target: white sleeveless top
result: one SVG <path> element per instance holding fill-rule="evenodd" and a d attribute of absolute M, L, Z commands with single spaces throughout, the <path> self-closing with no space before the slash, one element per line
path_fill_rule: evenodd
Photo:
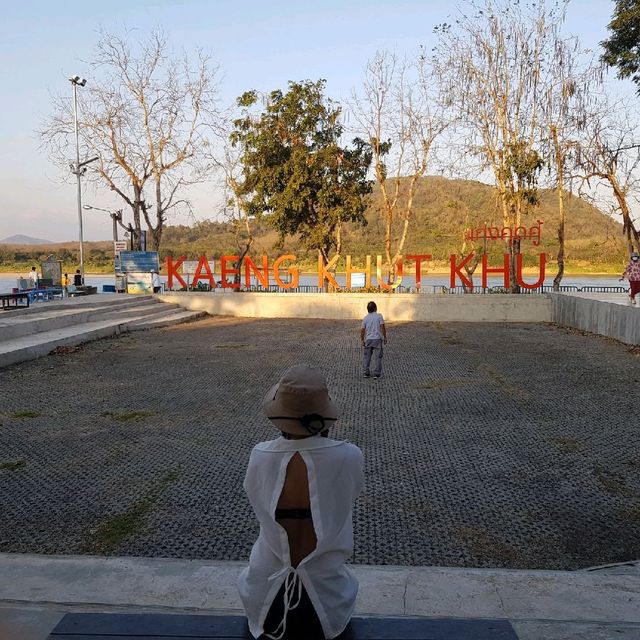
<path fill-rule="evenodd" d="M 298 581 L 304 586 L 317 614 L 327 639 L 335 638 L 344 630 L 352 615 L 358 588 L 357 579 L 344 563 L 353 554 L 352 504 L 361 491 L 363 482 L 363 458 L 361 450 L 352 444 L 318 436 L 297 440 L 278 439 L 258 444 L 252 451 L 244 483 L 244 487 L 260 525 L 260 534 L 252 549 L 248 566 L 239 576 L 238 586 L 252 634 L 257 637 L 264 633 L 263 624 L 274 599 L 286 579 L 288 591 L 294 592 Z M 317 542 L 315 550 L 303 559 L 295 569 L 291 565 L 287 533 L 275 520 L 275 511 L 285 480 L 288 463 L 296 452 L 300 454 L 306 465 L 309 484 L 310 505 Z M 296 605 L 285 601 L 285 611 L 289 604 Z"/>

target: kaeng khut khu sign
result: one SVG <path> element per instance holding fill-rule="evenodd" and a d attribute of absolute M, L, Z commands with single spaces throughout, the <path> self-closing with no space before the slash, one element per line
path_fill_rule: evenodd
<path fill-rule="evenodd" d="M 377 254 L 374 266 L 371 255 L 364 256 L 363 264 L 355 265 L 350 255 L 344 256 L 346 264 L 344 272 L 346 283 L 342 288 L 335 279 L 334 271 L 340 256 L 336 256 L 326 263 L 319 254 L 317 270 L 317 284 L 320 289 L 327 284 L 339 289 L 351 290 L 353 274 L 364 274 L 364 288 L 375 286 L 390 291 L 402 285 L 403 275 L 411 273 L 415 280 L 415 287 L 420 289 L 423 270 L 432 258 L 429 253 L 400 256 L 396 263 L 396 280 L 392 283 L 387 283 L 383 275 L 383 257 Z M 239 255 L 224 255 L 219 257 L 222 287 L 231 289 L 250 288 L 253 278 L 257 284 L 265 288 L 269 287 L 271 277 L 279 288 L 290 289 L 299 287 L 300 270 L 296 263 L 297 257 L 291 253 L 277 257 L 270 265 L 268 256 L 264 255 L 259 259 L 246 255 L 239 266 Z M 185 288 L 196 287 L 201 282 L 208 283 L 213 289 L 216 285 L 211 262 L 205 255 L 200 257 L 194 270 L 192 265 L 196 261 L 187 261 L 186 255 L 175 259 L 169 255 L 166 264 L 169 288 L 173 289 L 175 285 Z M 542 220 L 531 227 L 483 227 L 468 230 L 464 239 L 471 240 L 498 241 L 531 240 L 534 246 L 538 246 L 540 242 Z M 502 275 L 506 289 L 511 285 L 509 253 L 503 254 L 503 265 L 490 265 L 488 255 L 483 253 L 481 261 L 481 273 L 482 287 L 486 289 L 488 276 Z M 461 258 L 456 254 L 450 254 L 450 286 L 455 287 L 459 283 L 470 289 L 473 285 L 463 268 L 474 258 L 475 254 L 471 253 Z M 539 254 L 537 279 L 533 282 L 526 282 L 523 277 L 523 254 L 517 253 L 515 275 L 517 284 L 524 289 L 536 289 L 544 283 L 546 272 L 546 253 Z M 185 263 L 191 267 L 184 270 Z"/>

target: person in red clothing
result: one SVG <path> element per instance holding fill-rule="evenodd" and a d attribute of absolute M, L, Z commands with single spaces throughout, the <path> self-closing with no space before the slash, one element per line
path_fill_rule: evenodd
<path fill-rule="evenodd" d="M 640 306 L 640 302 L 636 302 L 636 295 L 640 293 L 640 255 L 635 251 L 631 253 L 630 260 L 620 279 L 628 278 L 630 286 L 629 303 L 632 305 L 636 305 Z"/>

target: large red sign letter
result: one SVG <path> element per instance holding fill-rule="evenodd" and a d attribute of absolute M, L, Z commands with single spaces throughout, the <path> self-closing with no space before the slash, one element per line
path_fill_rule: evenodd
<path fill-rule="evenodd" d="M 245 281 L 245 288 L 248 289 L 251 287 L 251 272 L 253 271 L 257 279 L 264 288 L 269 288 L 269 281 L 268 258 L 265 254 L 262 258 L 263 268 L 262 273 L 258 268 L 251 258 L 246 255 L 244 259 Z"/>
<path fill-rule="evenodd" d="M 450 259 L 450 287 L 453 288 L 456 286 L 456 274 L 460 279 L 463 286 L 472 289 L 473 287 L 473 283 L 461 270 L 475 255 L 472 253 L 462 260 L 461 264 L 457 264 L 457 257 L 455 254 L 451 254 Z"/>
<path fill-rule="evenodd" d="M 215 288 L 215 281 L 210 269 L 206 256 L 201 256 L 198 263 L 191 285 L 193 287 L 197 286 L 198 282 L 203 279 L 208 279 L 211 289 Z M 204 270 L 204 274 L 202 273 Z"/>
<path fill-rule="evenodd" d="M 487 273 L 503 273 L 504 288 L 509 288 L 510 284 L 510 267 L 509 254 L 504 254 L 503 264 L 503 268 L 488 268 L 488 257 L 486 253 L 482 256 L 482 287 L 487 289 Z"/>
<path fill-rule="evenodd" d="M 419 254 L 415 255 L 406 255 L 407 260 L 414 260 L 416 264 L 415 276 L 416 288 L 419 290 L 421 286 L 421 265 L 422 261 L 431 261 L 432 256 L 428 254 Z"/>
<path fill-rule="evenodd" d="M 546 257 L 546 253 L 541 253 L 539 257 L 539 279 L 533 284 L 529 284 L 525 283 L 522 276 L 523 256 L 522 254 L 517 254 L 516 275 L 516 282 L 522 287 L 526 289 L 534 289 L 544 284 L 545 277 Z"/>
<path fill-rule="evenodd" d="M 280 266 L 283 261 L 287 260 L 296 261 L 296 255 L 288 254 L 279 257 L 274 261 L 273 270 L 273 275 L 277 285 L 285 289 L 298 287 L 299 283 L 299 273 L 298 269 L 292 266 L 287 268 L 287 273 L 291 276 L 291 280 L 289 283 L 285 283 L 280 277 L 279 272 Z"/>
<path fill-rule="evenodd" d="M 178 273 L 177 270 L 182 264 L 186 258 L 185 256 L 181 256 L 174 264 L 172 256 L 167 256 L 166 266 L 168 274 L 168 287 L 170 290 L 173 289 L 173 278 L 175 277 L 184 289 L 188 289 L 187 284 Z"/>
<path fill-rule="evenodd" d="M 323 290 L 325 278 L 335 289 L 340 289 L 338 283 L 328 269 L 334 266 L 339 258 L 339 255 L 335 255 L 325 266 L 322 254 L 318 253 L 318 288 Z"/>
<path fill-rule="evenodd" d="M 345 285 L 347 290 L 351 290 L 351 283 L 352 279 L 351 277 L 353 273 L 363 273 L 365 276 L 365 286 L 367 289 L 371 287 L 371 256 L 369 255 L 366 256 L 366 267 L 364 271 L 353 269 L 352 264 L 351 255 L 346 255 L 346 281 Z"/>
<path fill-rule="evenodd" d="M 239 261 L 239 256 L 221 256 L 220 260 L 221 262 L 221 270 L 222 288 L 232 288 L 237 289 L 240 287 L 240 283 L 235 281 L 235 275 L 239 274 L 239 269 L 227 267 L 227 262 L 235 262 Z M 233 275 L 234 277 L 231 282 L 227 282 L 227 275 Z"/>

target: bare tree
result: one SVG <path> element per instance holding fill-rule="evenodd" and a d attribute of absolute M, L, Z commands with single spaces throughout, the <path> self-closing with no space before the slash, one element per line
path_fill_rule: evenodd
<path fill-rule="evenodd" d="M 633 217 L 632 204 L 640 204 L 640 125 L 635 114 L 635 110 L 623 103 L 612 104 L 602 95 L 600 100 L 585 117 L 584 134 L 577 148 L 576 161 L 581 173 L 579 191 L 582 196 L 602 208 L 608 208 L 610 214 L 622 216 L 623 231 L 629 251 L 640 250 L 640 231 L 638 227 L 638 218 Z"/>
<path fill-rule="evenodd" d="M 364 80 L 359 91 L 354 93 L 351 106 L 361 134 L 368 141 L 372 149 L 374 175 L 382 196 L 385 234 L 385 253 L 388 282 L 395 282 L 397 261 L 403 251 L 414 210 L 414 199 L 421 185 L 420 179 L 426 175 L 435 139 L 448 127 L 444 112 L 437 98 L 437 91 L 426 59 L 422 56 L 414 63 L 398 59 L 394 53 L 379 52 L 366 64 Z"/>
<path fill-rule="evenodd" d="M 225 197 L 224 213 L 225 217 L 232 227 L 238 249 L 238 260 L 236 264 L 236 282 L 241 282 L 240 270 L 245 256 L 249 254 L 255 240 L 252 227 L 252 222 L 257 217 L 248 215 L 246 207 L 246 197 L 243 193 L 241 151 L 230 143 L 230 132 L 224 138 L 224 142 L 221 149 L 211 154 L 210 158 L 213 164 L 222 174 L 223 190 Z"/>
<path fill-rule="evenodd" d="M 97 163 L 89 165 L 87 177 L 115 192 L 132 209 L 133 227 L 139 241 L 143 220 L 150 232 L 153 249 L 159 248 L 167 216 L 177 205 L 189 206 L 183 188 L 202 177 L 202 154 L 205 125 L 218 118 L 216 103 L 216 69 L 207 55 L 199 51 L 194 64 L 187 56 L 171 57 L 166 36 L 155 31 L 134 50 L 130 45 L 130 33 L 123 38 L 104 32 L 98 42 L 95 61 L 91 63 L 95 77 L 79 95 L 79 133 L 84 155 L 98 157 Z M 60 97 L 54 99 L 53 115 L 46 121 L 40 133 L 42 140 L 58 163 L 64 166 L 72 144 L 73 114 L 68 99 Z M 154 204 L 148 203 L 149 192 Z"/>
<path fill-rule="evenodd" d="M 491 171 L 498 193 L 504 226 L 519 227 L 524 214 L 538 203 L 537 186 L 543 163 L 539 151 L 539 128 L 544 95 L 542 83 L 550 51 L 564 15 L 563 9 L 566 2 L 561 2 L 559 8 L 548 9 L 543 2 L 526 5 L 495 0 L 469 0 L 453 25 L 445 24 L 435 27 L 440 39 L 434 51 L 434 65 L 447 101 L 460 115 L 457 135 L 465 140 L 470 153 L 481 160 L 481 168 Z M 520 249 L 518 238 L 508 241 L 511 288 L 516 291 L 516 259 Z"/>
<path fill-rule="evenodd" d="M 547 166 L 557 195 L 559 218 L 557 233 L 558 240 L 557 271 L 553 283 L 554 289 L 558 290 L 564 274 L 565 264 L 565 238 L 566 216 L 565 202 L 570 189 L 575 166 L 575 150 L 587 122 L 590 105 L 594 103 L 592 97 L 602 82 L 602 66 L 585 59 L 585 52 L 581 51 L 578 38 L 563 38 L 556 23 L 551 27 L 552 46 L 545 70 L 545 78 L 543 84 L 543 93 L 541 127 L 541 139 L 543 152 L 547 160 Z"/>

